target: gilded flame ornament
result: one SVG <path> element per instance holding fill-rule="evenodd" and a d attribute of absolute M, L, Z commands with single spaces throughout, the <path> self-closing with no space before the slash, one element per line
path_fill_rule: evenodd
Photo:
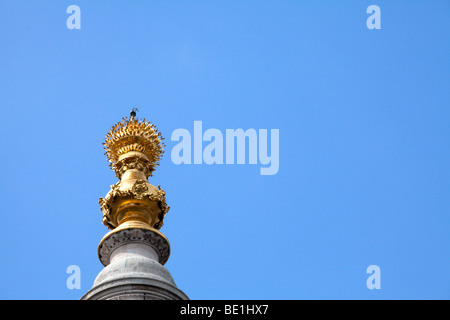
<path fill-rule="evenodd" d="M 129 225 L 139 225 L 145 228 L 160 229 L 163 224 L 163 220 L 169 209 L 165 200 L 165 193 L 158 185 L 158 189 L 147 181 L 148 177 L 152 175 L 163 154 L 163 138 L 154 125 L 144 119 L 140 120 L 135 117 L 135 109 L 133 109 L 130 116 L 115 124 L 106 136 L 104 146 L 111 169 L 116 172 L 119 182 L 111 186 L 111 189 L 105 197 L 98 200 L 103 214 L 103 222 L 109 229 L 114 229 L 123 224 L 122 229 Z"/>
<path fill-rule="evenodd" d="M 115 171 L 118 178 L 131 166 L 140 166 L 139 169 L 145 173 L 146 177 L 151 176 L 159 162 L 164 152 L 163 149 L 164 145 L 162 141 L 164 139 L 153 124 L 145 121 L 145 119 L 139 121 L 134 117 L 123 118 L 121 122 L 115 124 L 106 136 L 104 146 L 106 155 L 110 164 L 111 169 Z"/>

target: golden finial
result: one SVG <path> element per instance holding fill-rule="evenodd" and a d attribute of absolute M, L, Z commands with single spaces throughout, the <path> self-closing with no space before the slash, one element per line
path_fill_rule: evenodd
<path fill-rule="evenodd" d="M 116 123 L 108 133 L 103 144 L 110 166 L 115 172 L 120 181 L 112 186 L 105 198 L 100 198 L 99 202 L 103 215 L 103 223 L 113 229 L 126 222 L 126 225 L 139 223 L 151 228 L 160 229 L 164 218 L 169 209 L 165 201 L 165 193 L 158 185 L 158 189 L 147 181 L 159 163 L 163 153 L 163 138 L 154 125 L 144 119 L 140 120 L 136 117 L 137 108 L 133 108 L 130 113 L 130 117 L 123 118 L 121 122 Z"/>

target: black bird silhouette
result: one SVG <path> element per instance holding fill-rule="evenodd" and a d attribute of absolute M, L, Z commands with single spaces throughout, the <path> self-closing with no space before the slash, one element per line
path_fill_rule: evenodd
<path fill-rule="evenodd" d="M 136 116 L 136 111 L 138 111 L 138 108 L 133 108 L 130 113 L 130 116 L 133 120 Z"/>

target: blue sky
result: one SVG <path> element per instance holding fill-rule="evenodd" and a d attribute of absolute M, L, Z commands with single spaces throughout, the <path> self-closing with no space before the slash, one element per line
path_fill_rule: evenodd
<path fill-rule="evenodd" d="M 166 152 L 150 183 L 164 188 L 170 209 L 161 230 L 170 241 L 172 253 L 166 265 L 179 287 L 192 299 L 450 299 L 450 207 L 449 203 L 450 35 L 450 1 L 268 1 L 4 1 L 0 1 L 0 113 L 2 236 L 0 247 L 0 299 L 78 299 L 87 291 L 102 268 L 97 256 L 97 245 L 107 230 L 102 224 L 98 201 L 117 180 L 109 167 L 101 145 L 108 130 L 134 107 L 140 105 L 139 115 L 154 123 L 165 138 Z M 260 164 L 208 165 L 174 165 L 169 154 L 176 143 L 170 140 L 173 131 L 182 127 L 193 133 L 194 121 L 202 121 L 203 129 L 215 128 L 225 133 L 226 129 L 279 129 L 279 171 L 276 175 L 260 176 Z M 66 7 L 74 4 L 81 8 L 81 30 L 68 30 Z M 368 30 L 366 7 L 374 4 L 381 8 L 381 30 Z M 368 290 L 366 267 L 377 264 L 381 271 L 381 290 Z M 81 289 L 68 290 L 66 283 L 68 265 L 78 265 L 81 270 Z"/>

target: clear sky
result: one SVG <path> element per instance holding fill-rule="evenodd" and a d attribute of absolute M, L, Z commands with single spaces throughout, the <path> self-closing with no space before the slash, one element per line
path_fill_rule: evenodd
<path fill-rule="evenodd" d="M 450 299 L 450 172 L 449 168 L 450 88 L 450 1 L 424 1 L 365 0 L 327 1 L 251 0 L 229 1 L 25 1 L 1 0 L 0 5 L 0 165 L 1 185 L 0 299 L 79 299 L 90 287 L 103 267 L 97 257 L 97 245 L 108 229 L 102 225 L 98 198 L 104 196 L 117 179 L 109 167 L 101 144 L 107 131 L 134 107 L 141 106 L 138 115 L 154 123 L 165 138 L 166 152 L 150 183 L 163 187 L 170 210 L 161 231 L 169 238 L 172 252 L 166 265 L 178 286 L 192 299 Z M 203 131 L 213 128 L 225 134 L 227 129 L 279 129 L 279 171 L 274 175 L 260 175 L 261 164 L 174 164 L 170 154 L 177 142 L 170 139 L 173 131 L 183 128 L 194 134 L 194 121 L 202 121 Z M 78 265 L 81 270 L 81 290 L 66 288 L 67 266 Z M 368 290 L 366 268 L 375 264 L 381 269 L 381 289 Z M 75 3 L 81 10 L 81 29 L 67 29 L 67 7 Z M 366 25 L 369 5 L 378 5 L 381 10 L 381 29 L 370 30 Z"/>

